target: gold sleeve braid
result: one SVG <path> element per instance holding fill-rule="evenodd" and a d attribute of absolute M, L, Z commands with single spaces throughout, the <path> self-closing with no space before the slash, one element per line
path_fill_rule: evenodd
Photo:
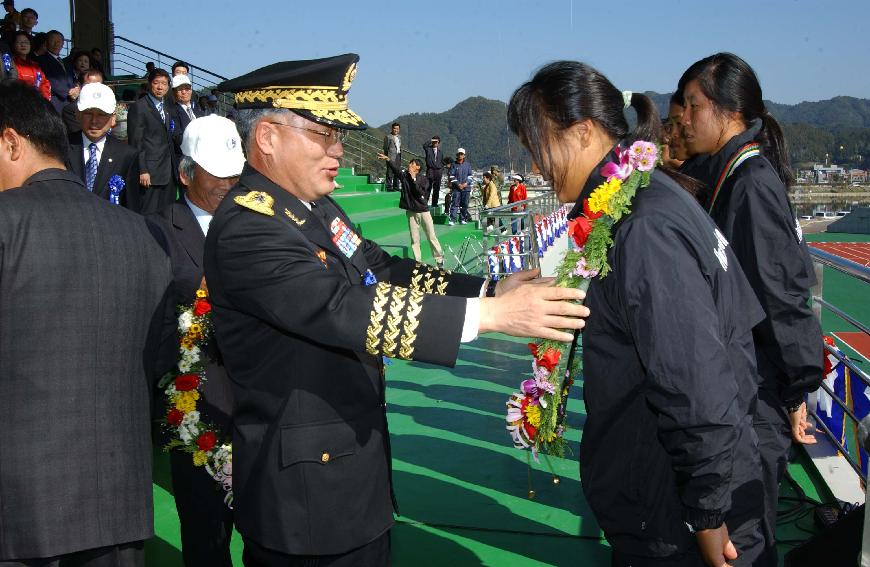
<path fill-rule="evenodd" d="M 412 290 L 418 290 L 428 294 L 445 295 L 448 282 L 445 278 L 450 272 L 438 269 L 421 263 L 417 263 L 412 272 L 410 286 Z M 435 277 L 437 274 L 437 281 Z"/>
<path fill-rule="evenodd" d="M 423 299 L 425 295 L 421 290 L 413 290 L 378 282 L 370 314 L 370 322 L 366 334 L 366 351 L 372 355 L 382 355 L 410 360 L 413 356 Z M 386 327 L 382 323 L 386 316 Z"/>

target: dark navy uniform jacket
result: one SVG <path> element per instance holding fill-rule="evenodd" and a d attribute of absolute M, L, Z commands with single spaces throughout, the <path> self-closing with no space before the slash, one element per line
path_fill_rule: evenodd
<path fill-rule="evenodd" d="M 683 552 L 695 544 L 686 522 L 698 529 L 717 527 L 728 518 L 733 492 L 760 487 L 760 466 L 751 418 L 756 401 L 757 383 L 751 330 L 764 316 L 729 245 L 695 199 L 663 172 L 654 171 L 649 186 L 638 191 L 630 215 L 614 226 L 613 245 L 608 256 L 613 272 L 591 282 L 586 303 L 591 311 L 583 335 L 584 396 L 587 414 L 581 442 L 580 465 L 584 492 L 610 544 L 621 552 L 649 556 L 665 556 Z M 571 215 L 580 215 L 582 201 L 604 180 L 595 169 Z"/>
<path fill-rule="evenodd" d="M 767 317 L 755 330 L 756 355 L 762 388 L 774 391 L 787 406 L 795 403 L 805 394 L 818 388 L 822 378 L 822 331 L 819 323 L 808 304 L 810 289 L 816 282 L 811 260 L 798 223 L 788 200 L 787 189 L 768 160 L 763 155 L 747 159 L 723 183 L 710 214 L 731 245 Z M 731 139 L 717 154 L 709 156 L 693 174 L 712 188 L 732 156 L 753 139 L 758 128 L 753 128 Z"/>
<path fill-rule="evenodd" d="M 210 225 L 205 247 L 205 273 L 214 307 L 215 332 L 234 390 L 233 435 L 234 510 L 239 533 L 265 547 L 288 554 L 322 555 L 342 553 L 371 542 L 392 525 L 389 446 L 384 400 L 383 355 L 447 365 L 456 363 L 467 297 L 478 297 L 484 279 L 445 272 L 410 260 L 391 257 L 373 242 L 357 237 L 348 216 L 329 198 L 321 199 L 310 212 L 301 201 L 247 165 L 238 183 L 223 200 Z M 364 286 L 364 271 L 371 270 L 379 282 Z"/>

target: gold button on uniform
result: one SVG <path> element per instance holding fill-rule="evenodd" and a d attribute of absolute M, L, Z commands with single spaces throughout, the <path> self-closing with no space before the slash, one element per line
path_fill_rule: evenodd
<path fill-rule="evenodd" d="M 326 463 L 328 463 L 330 459 L 330 455 L 328 452 L 324 452 L 321 457 L 321 462 L 325 464 Z"/>

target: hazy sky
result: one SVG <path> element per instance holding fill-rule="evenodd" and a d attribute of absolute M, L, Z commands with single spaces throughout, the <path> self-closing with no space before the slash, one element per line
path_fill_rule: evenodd
<path fill-rule="evenodd" d="M 275 61 L 314 58 L 354 51 L 361 56 L 359 71 L 350 95 L 351 107 L 375 126 L 407 112 L 441 112 L 472 95 L 504 100 L 542 64 L 559 59 L 578 59 L 597 67 L 621 89 L 671 92 L 684 69 L 696 60 L 718 51 L 733 51 L 746 59 L 759 75 L 766 98 L 783 103 L 820 100 L 842 95 L 870 98 L 870 4 L 869 0 L 830 1 L 790 0 L 672 1 L 496 0 L 456 2 L 405 0 L 260 1 L 198 0 L 152 1 L 114 0 L 112 9 L 115 33 L 231 78 Z M 18 0 L 18 9 L 32 5 L 41 15 L 36 31 L 69 30 L 69 4 L 64 0 Z"/>

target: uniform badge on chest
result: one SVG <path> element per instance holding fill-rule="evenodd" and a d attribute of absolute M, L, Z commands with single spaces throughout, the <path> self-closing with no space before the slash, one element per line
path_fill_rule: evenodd
<path fill-rule="evenodd" d="M 361 238 L 352 231 L 340 218 L 336 217 L 330 224 L 330 230 L 333 235 L 332 240 L 336 246 L 347 258 L 351 258 L 361 242 Z"/>

